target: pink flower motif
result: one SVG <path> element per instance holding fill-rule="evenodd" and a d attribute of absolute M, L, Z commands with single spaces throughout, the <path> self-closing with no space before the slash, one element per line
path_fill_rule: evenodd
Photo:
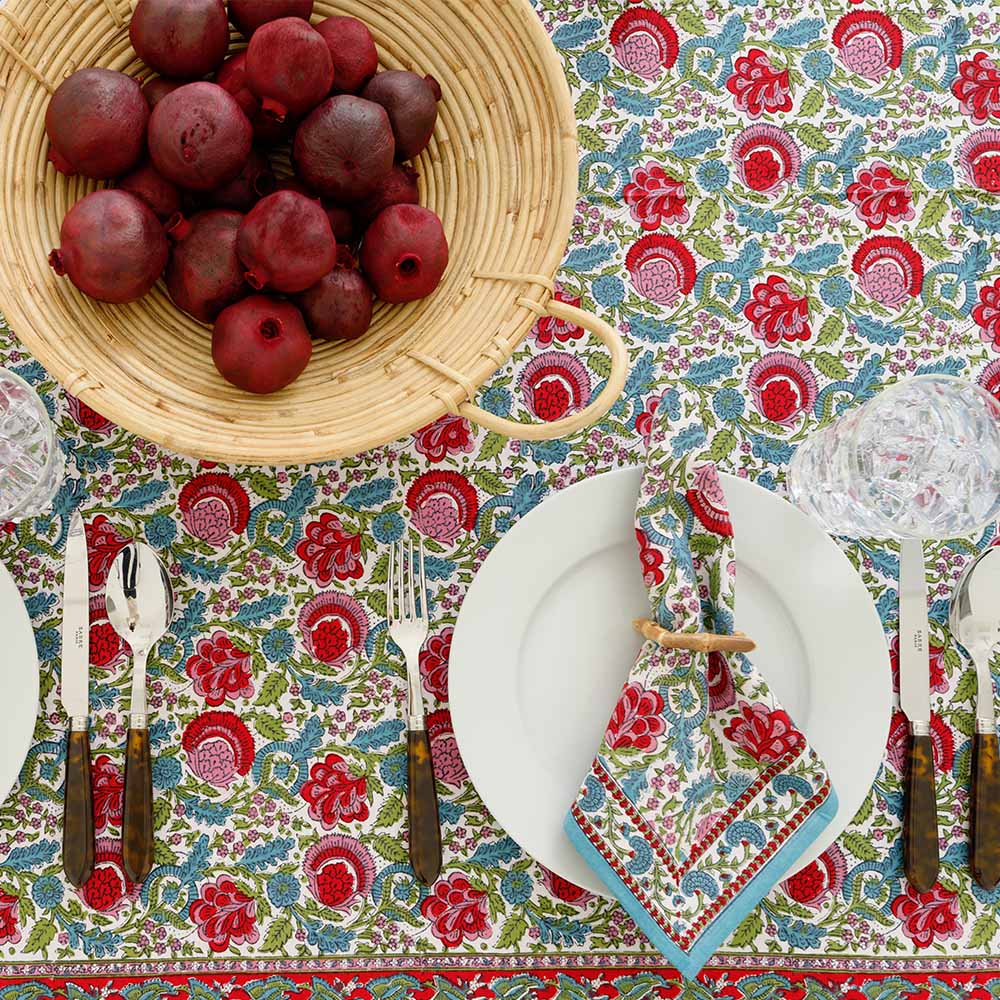
<path fill-rule="evenodd" d="M 90 592 L 103 591 L 111 565 L 118 553 L 129 541 L 105 515 L 99 514 L 90 522 L 84 524 L 87 543 Z"/>
<path fill-rule="evenodd" d="M 366 612 L 359 602 L 349 595 L 337 592 L 319 594 L 304 605 L 299 615 L 298 622 L 305 646 L 311 655 L 322 662 L 335 666 L 341 665 L 348 656 L 362 647 L 368 634 L 369 624 Z"/>
<path fill-rule="evenodd" d="M 526 405 L 533 414 L 543 421 L 552 422 L 580 409 L 588 403 L 591 388 L 588 371 L 584 363 L 578 358 L 568 352 L 555 350 L 543 353 L 531 359 L 520 374 L 519 386 Z"/>
<path fill-rule="evenodd" d="M 775 347 L 783 341 L 808 340 L 812 333 L 808 321 L 808 296 L 795 295 L 784 278 L 776 275 L 770 275 L 765 282 L 754 285 L 751 299 L 744 308 L 744 316 L 751 321 L 753 337 L 764 341 L 768 347 Z"/>
<path fill-rule="evenodd" d="M 897 237 L 870 237 L 859 246 L 852 259 L 852 269 L 859 277 L 859 284 L 866 295 L 878 302 L 891 308 L 897 308 L 909 297 L 917 297 L 921 291 L 924 274 L 922 258 L 909 243 Z"/>
<path fill-rule="evenodd" d="M 882 12 L 863 10 L 847 14 L 839 20 L 834 28 L 832 40 L 844 65 L 853 72 L 866 79 L 879 81 L 892 70 L 900 68 L 903 51 L 903 40 L 900 28 Z"/>
<path fill-rule="evenodd" d="M 452 454 L 472 453 L 475 446 L 475 440 L 470 423 L 466 418 L 451 414 L 447 414 L 414 433 L 415 450 L 428 457 L 431 462 L 440 462 Z"/>
<path fill-rule="evenodd" d="M 210 637 L 203 638 L 197 643 L 195 654 L 189 658 L 186 664 L 186 672 L 194 682 L 194 691 L 205 699 L 209 706 L 220 706 L 227 698 L 252 697 L 254 690 L 251 654 L 235 646 L 230 638 L 222 630 L 215 630 Z"/>
<path fill-rule="evenodd" d="M 428 693 L 440 701 L 446 701 L 448 694 L 448 669 L 453 633 L 453 626 L 447 626 L 438 633 L 432 634 L 426 641 L 419 657 L 419 662 L 423 686 Z"/>
<path fill-rule="evenodd" d="M 732 156 L 740 181 L 754 191 L 775 195 L 781 185 L 794 183 L 801 165 L 801 155 L 790 134 L 778 126 L 769 124 L 755 124 L 740 132 L 733 141 Z"/>
<path fill-rule="evenodd" d="M 312 765 L 309 778 L 300 791 L 300 795 L 309 805 L 309 815 L 328 830 L 334 828 L 338 822 L 364 821 L 370 815 L 367 800 L 367 782 L 364 774 L 359 775 L 353 772 L 344 758 L 331 752 L 321 761 Z"/>
<path fill-rule="evenodd" d="M 980 339 L 991 346 L 994 351 L 1000 352 L 1000 277 L 991 284 L 984 285 L 979 291 L 979 301 L 972 311 L 972 318 L 980 329 Z"/>
<path fill-rule="evenodd" d="M 606 729 L 605 741 L 612 750 L 624 751 L 633 750 L 643 753 L 650 753 L 656 750 L 659 738 L 665 731 L 666 727 L 662 714 L 664 704 L 662 696 L 655 690 L 643 688 L 638 682 L 629 682 L 624 688 Z"/>
<path fill-rule="evenodd" d="M 993 193 L 1000 192 L 1000 129 L 992 128 L 974 131 L 964 140 L 959 148 L 959 164 L 969 181 L 978 188 Z"/>
<path fill-rule="evenodd" d="M 69 411 L 74 420 L 82 428 L 100 434 L 108 434 L 116 427 L 112 422 L 73 395 L 67 393 L 66 398 Z"/>
<path fill-rule="evenodd" d="M 18 944 L 22 936 L 19 927 L 19 897 L 10 894 L 0 890 L 0 944 L 5 943 Z"/>
<path fill-rule="evenodd" d="M 454 734 L 450 713 L 447 709 L 440 709 L 426 716 L 426 726 L 431 747 L 431 753 L 435 775 L 438 780 L 453 787 L 460 787 L 469 777 L 460 753 Z"/>
<path fill-rule="evenodd" d="M 927 948 L 934 944 L 949 940 L 962 938 L 964 930 L 961 920 L 958 894 L 937 885 L 927 892 L 919 892 L 906 882 L 903 892 L 892 901 L 891 908 L 893 913 L 902 923 L 903 933 L 920 949 Z"/>
<path fill-rule="evenodd" d="M 448 948 L 456 948 L 464 942 L 488 937 L 492 931 L 489 915 L 489 898 L 486 892 L 473 888 L 466 875 L 458 872 L 438 880 L 421 904 L 421 914 L 431 922 L 431 933 Z"/>
<path fill-rule="evenodd" d="M 663 306 L 674 306 L 681 296 L 689 293 L 693 288 L 696 276 L 696 268 L 694 258 L 688 249 L 675 237 L 659 234 L 650 234 L 643 237 L 631 247 L 626 257 L 626 265 L 632 284 L 642 296 Z"/>
<path fill-rule="evenodd" d="M 788 69 L 775 69 L 765 51 L 755 47 L 736 59 L 733 72 L 726 81 L 726 88 L 735 98 L 735 108 L 746 113 L 749 118 L 756 119 L 766 112 L 786 112 L 792 109 L 792 102 Z"/>
<path fill-rule="evenodd" d="M 127 658 L 125 643 L 109 622 L 103 593 L 92 593 L 89 601 L 90 615 L 90 627 L 89 658 L 91 666 L 109 671 L 115 668 Z"/>
<path fill-rule="evenodd" d="M 83 886 L 75 889 L 78 896 L 85 905 L 92 910 L 114 917 L 139 898 L 141 886 L 130 881 L 125 874 L 122 861 L 120 837 L 98 837 L 95 842 L 95 864 L 92 874 Z"/>
<path fill-rule="evenodd" d="M 223 546 L 233 535 L 244 532 L 249 518 L 249 500 L 245 490 L 232 476 L 216 473 L 206 473 L 196 477 L 185 484 L 179 495 L 178 504 L 183 524 L 190 534 L 215 547 Z"/>
<path fill-rule="evenodd" d="M 537 344 L 543 347 L 549 347 L 553 342 L 566 343 L 583 337 L 585 332 L 583 328 L 559 317 L 551 316 L 542 316 L 537 322 L 535 328 L 535 339 Z M 579 308 L 581 301 L 580 297 L 569 297 L 558 291 L 553 300 L 574 307 Z"/>
<path fill-rule="evenodd" d="M 96 835 L 101 835 L 111 826 L 120 827 L 122 823 L 124 778 L 121 768 L 106 755 L 100 754 L 94 760 L 91 771 L 93 811 Z"/>
<path fill-rule="evenodd" d="M 328 586 L 335 580 L 359 579 L 363 574 L 364 568 L 360 535 L 346 531 L 340 519 L 332 512 L 324 512 L 317 521 L 307 524 L 303 537 L 296 547 L 296 553 L 303 562 L 303 569 L 307 577 L 314 580 L 322 587 Z"/>
<path fill-rule="evenodd" d="M 686 491 L 685 497 L 694 515 L 705 530 L 723 537 L 732 537 L 733 531 L 724 492 L 715 466 L 709 462 L 698 468 L 692 482 L 692 487 Z"/>
<path fill-rule="evenodd" d="M 636 169 L 630 183 L 625 186 L 623 196 L 625 203 L 630 209 L 632 217 L 644 230 L 654 231 L 667 222 L 686 223 L 689 219 L 683 182 L 665 172 L 662 166 L 653 160 Z"/>
<path fill-rule="evenodd" d="M 1000 118 L 1000 69 L 987 52 L 981 51 L 974 54 L 973 59 L 965 59 L 960 62 L 957 76 L 951 86 L 952 93 L 959 100 L 961 112 L 971 117 L 973 123 L 980 125 L 985 124 L 989 118 Z"/>
<path fill-rule="evenodd" d="M 748 381 L 755 406 L 764 418 L 784 426 L 791 426 L 805 412 L 813 408 L 818 392 L 815 376 L 805 362 L 790 353 L 774 352 L 759 359 L 750 370 Z"/>
<path fill-rule="evenodd" d="M 985 366 L 979 376 L 978 383 L 988 392 L 1000 401 L 1000 358 L 992 361 Z M 996 349 L 1000 350 L 1000 343 Z"/>
<path fill-rule="evenodd" d="M 427 536 L 445 544 L 451 544 L 462 531 L 472 531 L 475 527 L 479 507 L 477 491 L 468 480 L 459 473 L 449 470 L 437 470 L 422 474 L 412 483 L 407 493 L 406 506 L 411 511 L 413 524 Z"/>
<path fill-rule="evenodd" d="M 715 651 L 708 654 L 707 684 L 709 695 L 709 706 L 712 711 L 716 711 L 727 708 L 735 704 L 736 694 L 732 675 L 726 655 L 721 652 Z"/>
<path fill-rule="evenodd" d="M 245 776 L 251 770 L 255 751 L 253 738 L 243 721 L 232 712 L 220 711 L 209 711 L 193 719 L 186 727 L 182 736 L 181 744 L 187 756 L 187 764 L 195 775 L 216 788 L 228 788 L 238 775 Z"/>
<path fill-rule="evenodd" d="M 362 843 L 355 838 L 341 834 L 330 834 L 323 837 L 306 851 L 304 859 L 304 869 L 312 895 L 321 905 L 340 911 L 348 911 L 356 901 L 368 895 L 371 890 L 375 874 L 372 856 Z"/>
<path fill-rule="evenodd" d="M 662 393 L 649 395 L 645 400 L 643 412 L 636 417 L 636 430 L 640 435 L 645 446 L 649 447 L 652 433 L 654 428 L 656 415 L 663 398 L 668 390 Z"/>
<path fill-rule="evenodd" d="M 787 879 L 783 884 L 784 891 L 793 900 L 814 909 L 820 909 L 828 898 L 835 897 L 840 893 L 846 876 L 847 865 L 845 857 L 840 847 L 835 842 L 815 860 Z"/>
<path fill-rule="evenodd" d="M 636 529 L 635 534 L 639 550 L 640 559 L 643 570 L 643 579 L 646 586 L 651 587 L 664 582 L 665 576 L 661 567 L 664 559 L 662 552 L 657 548 L 649 543 L 648 537 L 642 529 Z"/>
<path fill-rule="evenodd" d="M 936 714 L 931 714 L 930 733 L 936 771 L 943 773 L 949 772 L 953 766 L 955 757 L 954 738 L 948 724 Z M 909 744 L 909 725 L 904 714 L 898 710 L 893 711 L 887 744 L 886 759 L 901 774 L 905 774 Z"/>
<path fill-rule="evenodd" d="M 742 749 L 758 762 L 773 762 L 800 748 L 804 742 L 804 737 L 793 725 L 787 713 L 780 709 L 771 709 L 763 703 L 751 703 L 744 701 L 739 703 L 739 712 L 724 729 L 724 734 L 729 741 Z"/>
<path fill-rule="evenodd" d="M 643 7 L 628 10 L 616 19 L 611 29 L 610 38 L 616 60 L 626 69 L 645 79 L 654 79 L 673 66 L 677 58 L 679 49 L 676 31 L 663 15 L 653 10 Z"/>
<path fill-rule="evenodd" d="M 907 221 L 914 219 L 913 197 L 909 182 L 906 178 L 897 176 L 884 161 L 876 161 L 870 166 L 859 171 L 857 178 L 846 190 L 847 200 L 856 206 L 856 216 L 872 230 L 882 229 L 888 222 Z"/>
<path fill-rule="evenodd" d="M 226 951 L 234 945 L 253 944 L 259 939 L 256 916 L 256 901 L 241 890 L 229 875 L 220 875 L 216 881 L 208 881 L 199 886 L 199 897 L 192 902 L 189 909 L 190 917 L 197 927 L 199 938 L 210 946 L 211 951 L 217 953 Z"/>
<path fill-rule="evenodd" d="M 541 873 L 541 878 L 544 885 L 553 896 L 561 901 L 574 906 L 582 907 L 595 898 L 594 894 L 544 867 L 540 865 Z"/>

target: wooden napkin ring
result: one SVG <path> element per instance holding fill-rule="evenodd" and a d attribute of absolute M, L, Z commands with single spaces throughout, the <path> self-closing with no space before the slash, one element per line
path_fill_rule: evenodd
<path fill-rule="evenodd" d="M 722 635 L 701 632 L 693 633 L 684 633 L 668 631 L 649 619 L 635 619 L 633 623 L 634 628 L 647 639 L 654 641 L 663 648 L 672 649 L 683 649 L 703 653 L 716 651 L 725 652 L 752 652 L 756 647 L 755 642 L 740 631 L 729 635 Z"/>

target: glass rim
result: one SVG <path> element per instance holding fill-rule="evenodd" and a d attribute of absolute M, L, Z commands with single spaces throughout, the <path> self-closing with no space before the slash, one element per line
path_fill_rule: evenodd
<path fill-rule="evenodd" d="M 0 366 L 0 382 L 7 379 L 26 391 L 30 395 L 47 431 L 48 445 L 46 458 L 40 478 L 42 480 L 50 474 L 55 463 L 57 450 L 59 446 L 56 436 L 54 423 L 38 391 L 20 375 L 8 368 Z M 33 494 L 29 494 L 20 504 L 5 514 L 0 513 L 0 516 L 10 519 L 16 517 L 19 511 L 30 499 Z"/>

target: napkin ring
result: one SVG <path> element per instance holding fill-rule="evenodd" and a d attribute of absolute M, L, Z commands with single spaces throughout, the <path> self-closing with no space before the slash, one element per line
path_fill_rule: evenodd
<path fill-rule="evenodd" d="M 738 631 L 728 635 L 700 632 L 676 632 L 668 631 L 649 619 L 635 619 L 633 623 L 634 628 L 647 639 L 655 642 L 663 648 L 688 650 L 701 653 L 720 652 L 738 652 L 745 653 L 753 651 L 756 647 L 755 642 L 743 633 Z"/>

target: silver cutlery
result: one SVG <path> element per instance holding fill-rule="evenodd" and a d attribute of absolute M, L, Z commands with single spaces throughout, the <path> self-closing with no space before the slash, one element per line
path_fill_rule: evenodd
<path fill-rule="evenodd" d="M 130 647 L 133 657 L 129 727 L 127 742 L 122 834 L 123 867 L 132 882 L 142 883 L 152 868 L 154 851 L 153 840 L 152 783 L 146 696 L 146 668 L 149 651 L 165 633 L 173 614 L 173 593 L 165 567 L 154 550 L 144 543 L 132 542 L 121 551 L 112 565 L 107 582 L 106 602 L 110 623 Z"/>
<path fill-rule="evenodd" d="M 910 732 L 905 793 L 906 797 L 903 835 L 905 873 L 910 884 L 920 892 L 929 891 L 936 882 L 939 869 L 939 851 L 933 749 L 930 733 L 930 692 L 926 580 L 921 540 L 905 540 L 900 543 L 899 595 L 899 674 L 901 707 L 909 722 Z"/>
<path fill-rule="evenodd" d="M 406 661 L 408 681 L 408 705 L 407 728 L 408 768 L 409 851 L 412 868 L 417 878 L 426 885 L 431 885 L 437 878 L 442 866 L 442 849 L 435 780 L 429 742 L 426 730 L 419 661 L 419 654 L 429 630 L 423 544 L 421 538 L 416 554 L 412 541 L 395 544 L 390 548 L 386 598 L 390 637 L 403 653 Z"/>
<path fill-rule="evenodd" d="M 977 882 L 984 890 L 991 891 L 1000 883 L 1000 766 L 993 682 L 990 666 L 991 655 L 1000 637 L 1000 548 L 990 547 L 978 556 L 966 569 L 957 585 L 951 602 L 950 621 L 952 634 L 964 648 L 975 666 L 977 677 L 976 715 L 971 774 L 970 833 L 970 867 Z"/>
<path fill-rule="evenodd" d="M 89 733 L 89 573 L 86 534 L 81 514 L 77 512 L 72 516 L 66 547 L 63 595 L 61 697 L 69 722 L 67 737 L 64 795 L 63 846 L 63 866 L 67 879 L 75 886 L 82 886 L 92 874 L 95 858 L 95 832 L 93 811 Z"/>

